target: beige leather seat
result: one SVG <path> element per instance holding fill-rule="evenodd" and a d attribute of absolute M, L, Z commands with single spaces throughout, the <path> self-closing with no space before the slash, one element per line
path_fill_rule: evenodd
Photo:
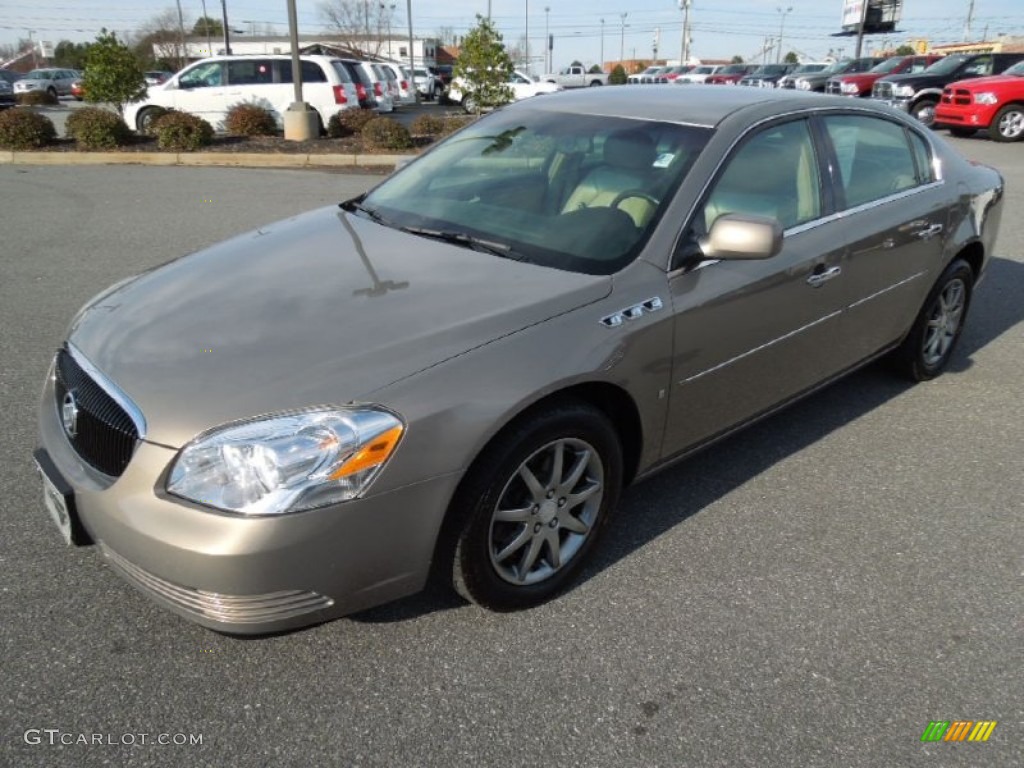
<path fill-rule="evenodd" d="M 642 131 L 627 130 L 613 133 L 606 139 L 603 149 L 603 164 L 590 171 L 575 188 L 563 207 L 563 213 L 580 210 L 585 208 L 608 207 L 623 193 L 632 190 L 650 193 L 652 168 L 656 157 L 656 148 L 650 137 Z M 656 206 L 646 199 L 633 197 L 623 201 L 619 208 L 630 216 L 638 227 L 643 227 L 655 211 Z"/>

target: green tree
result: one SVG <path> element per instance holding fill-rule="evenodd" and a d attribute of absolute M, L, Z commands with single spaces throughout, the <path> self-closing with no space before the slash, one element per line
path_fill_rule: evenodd
<path fill-rule="evenodd" d="M 201 16 L 194 24 L 191 34 L 197 36 L 204 36 L 209 35 L 212 37 L 221 37 L 223 34 L 223 25 L 221 21 L 211 17 Z"/>
<path fill-rule="evenodd" d="M 740 63 L 744 63 L 744 61 L 743 57 L 738 55 L 734 55 L 730 61 L 730 63 L 734 63 L 738 64 Z"/>
<path fill-rule="evenodd" d="M 789 51 L 784 57 L 783 62 L 789 64 L 799 64 L 799 58 L 798 54 L 793 51 Z"/>
<path fill-rule="evenodd" d="M 60 40 L 54 49 L 53 66 L 61 68 L 66 68 L 78 70 L 84 70 L 86 57 L 90 44 L 86 43 L 74 43 L 68 40 Z"/>
<path fill-rule="evenodd" d="M 146 86 L 143 71 L 138 60 L 129 48 L 117 39 L 117 35 L 104 29 L 89 49 L 83 82 L 86 100 L 93 103 L 102 102 L 112 103 L 120 116 L 126 104 L 142 99 L 146 93 Z"/>
<path fill-rule="evenodd" d="M 477 25 L 467 33 L 463 40 L 453 76 L 462 82 L 463 103 L 479 114 L 484 108 L 500 106 L 511 101 L 514 95 L 506 83 L 511 79 L 514 67 L 512 60 L 505 48 L 502 37 L 491 21 L 477 14 Z"/>
<path fill-rule="evenodd" d="M 625 84 L 627 81 L 627 75 L 624 68 L 621 64 L 617 64 L 610 73 L 608 82 L 612 85 L 616 85 Z"/>
<path fill-rule="evenodd" d="M 903 44 L 898 47 L 895 52 L 895 55 L 903 56 L 908 55 L 915 55 L 916 53 L 915 49 L 911 46 L 907 44 Z"/>
<path fill-rule="evenodd" d="M 600 65 L 594 64 L 588 71 L 588 73 L 593 74 L 599 74 L 604 73 Z"/>

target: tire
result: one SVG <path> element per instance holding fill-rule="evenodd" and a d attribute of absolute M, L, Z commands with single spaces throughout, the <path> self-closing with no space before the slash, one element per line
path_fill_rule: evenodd
<path fill-rule="evenodd" d="M 990 133 L 993 140 L 1001 142 L 1012 142 L 1021 140 L 1024 136 L 1024 105 L 1018 104 L 1010 104 L 1003 107 L 996 115 L 990 128 Z"/>
<path fill-rule="evenodd" d="M 141 135 L 148 135 L 151 129 L 152 123 L 158 113 L 157 110 L 150 108 L 144 108 L 136 115 L 136 131 Z"/>
<path fill-rule="evenodd" d="M 952 136 L 960 138 L 967 138 L 976 134 L 978 129 L 962 127 L 949 127 L 949 131 Z"/>
<path fill-rule="evenodd" d="M 475 114 L 477 106 L 476 102 L 474 98 L 470 96 L 467 96 L 462 99 L 462 107 L 464 111 L 468 114 Z"/>
<path fill-rule="evenodd" d="M 974 272 L 963 259 L 955 259 L 944 271 L 931 290 L 908 335 L 894 353 L 892 360 L 898 372 L 914 381 L 920 382 L 932 379 L 939 375 L 947 366 L 961 334 L 970 304 L 974 281 Z"/>
<path fill-rule="evenodd" d="M 451 512 L 456 534 L 451 559 L 453 588 L 467 600 L 495 611 L 510 611 L 536 606 L 558 594 L 574 577 L 593 548 L 618 501 L 622 483 L 623 461 L 619 437 L 606 415 L 589 405 L 568 401 L 530 415 L 501 433 L 475 462 L 458 493 Z M 555 478 L 561 454 L 560 482 Z"/>
<path fill-rule="evenodd" d="M 594 80 L 589 84 L 591 88 L 592 87 L 596 87 L 601 86 L 604 84 L 599 80 Z"/>
<path fill-rule="evenodd" d="M 59 101 L 59 96 L 58 91 L 53 87 L 47 88 L 47 93 L 54 99 Z"/>
<path fill-rule="evenodd" d="M 938 101 L 931 99 L 922 99 L 913 104 L 910 110 L 910 114 L 927 127 L 932 127 L 935 122 L 935 113 Z"/>

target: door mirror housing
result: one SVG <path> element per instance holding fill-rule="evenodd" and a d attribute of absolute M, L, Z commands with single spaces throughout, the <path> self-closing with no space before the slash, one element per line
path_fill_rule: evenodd
<path fill-rule="evenodd" d="M 781 252 L 783 239 L 783 231 L 779 222 L 773 218 L 753 215 L 732 213 L 720 216 L 715 221 L 708 236 L 701 239 L 699 245 L 704 258 L 726 260 L 751 260 L 771 258 Z"/>

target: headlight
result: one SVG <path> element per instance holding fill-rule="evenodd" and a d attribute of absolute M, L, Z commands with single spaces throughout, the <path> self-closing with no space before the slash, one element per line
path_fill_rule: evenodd
<path fill-rule="evenodd" d="M 850 82 L 842 82 L 840 87 L 841 93 L 846 94 L 858 94 L 860 91 L 859 87 L 856 83 Z"/>
<path fill-rule="evenodd" d="M 810 82 L 804 79 L 798 79 L 796 82 L 795 87 L 800 90 L 811 90 L 811 86 Z"/>
<path fill-rule="evenodd" d="M 205 505 L 245 515 L 273 515 L 315 508 L 356 498 L 371 484 L 395 449 L 404 430 L 403 422 L 386 410 L 370 406 L 298 412 L 230 425 L 200 436 L 181 451 L 173 465 L 167 485 L 168 493 Z"/>
<path fill-rule="evenodd" d="M 974 95 L 974 99 L 976 103 L 986 105 L 993 105 L 998 103 L 998 98 L 996 94 L 992 92 L 981 92 Z"/>
<path fill-rule="evenodd" d="M 915 93 L 914 87 L 909 85 L 899 85 L 893 88 L 893 93 L 896 97 L 907 98 L 913 97 Z"/>

